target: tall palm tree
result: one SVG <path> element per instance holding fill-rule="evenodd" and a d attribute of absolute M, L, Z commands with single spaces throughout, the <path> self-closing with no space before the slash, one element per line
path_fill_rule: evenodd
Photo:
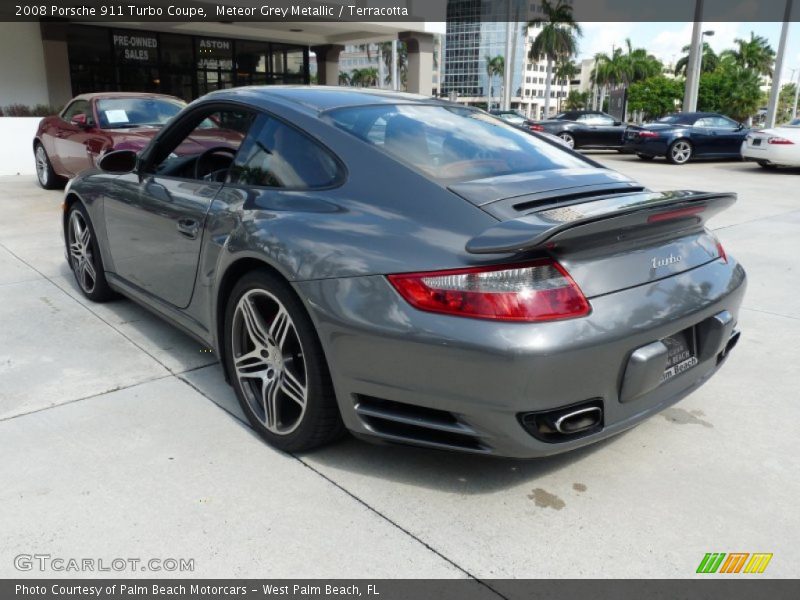
<path fill-rule="evenodd" d="M 564 96 L 564 86 L 568 87 L 570 82 L 580 71 L 573 61 L 567 59 L 561 59 L 556 65 L 554 71 L 555 77 L 561 88 L 559 97 Z"/>
<path fill-rule="evenodd" d="M 766 38 L 756 35 L 751 31 L 750 39 L 735 38 L 734 42 L 738 47 L 734 50 L 727 50 L 722 53 L 722 60 L 732 60 L 739 66 L 752 70 L 760 75 L 772 76 L 776 54 Z"/>
<path fill-rule="evenodd" d="M 488 54 L 485 58 L 488 87 L 487 94 L 487 109 L 490 111 L 493 97 L 493 78 L 496 76 L 503 77 L 505 68 L 504 58 L 501 54 L 491 58 Z"/>
<path fill-rule="evenodd" d="M 583 34 L 579 25 L 573 20 L 572 6 L 564 0 L 555 0 L 554 4 L 547 0 L 542 0 L 541 7 L 544 17 L 534 19 L 528 22 L 528 28 L 542 28 L 533 41 L 529 54 L 529 59 L 535 61 L 546 59 L 545 118 L 549 118 L 551 94 L 551 81 L 554 62 L 562 58 L 574 56 L 577 52 L 577 38 Z"/>
<path fill-rule="evenodd" d="M 630 38 L 626 38 L 625 42 L 626 50 L 624 57 L 625 66 L 623 71 L 624 75 L 625 84 L 629 85 L 661 74 L 663 69 L 663 64 L 654 56 L 648 53 L 646 49 L 642 48 L 633 48 Z"/>
<path fill-rule="evenodd" d="M 351 85 L 351 79 L 350 75 L 346 72 L 340 70 L 338 78 L 338 82 L 340 86 L 347 86 Z"/>
<path fill-rule="evenodd" d="M 611 55 L 604 53 L 597 53 L 595 56 L 595 65 L 590 75 L 591 80 L 594 86 L 599 89 L 600 94 L 597 109 L 602 111 L 607 92 L 611 89 L 626 82 L 627 74 L 627 61 L 620 48 L 614 48 Z"/>
<path fill-rule="evenodd" d="M 720 62 L 720 57 L 714 51 L 708 43 L 704 42 L 702 53 L 702 64 L 701 73 L 709 73 L 715 71 Z M 675 64 L 674 71 L 675 75 L 682 76 L 686 76 L 689 62 L 691 46 L 687 45 L 682 48 L 683 55 Z"/>

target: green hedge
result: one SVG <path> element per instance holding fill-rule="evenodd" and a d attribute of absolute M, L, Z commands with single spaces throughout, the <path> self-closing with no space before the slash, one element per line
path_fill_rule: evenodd
<path fill-rule="evenodd" d="M 0 107 L 0 117 L 43 117 L 53 115 L 60 112 L 60 108 L 51 106 L 44 104 L 39 104 L 34 106 L 30 106 L 22 104 L 12 104 L 6 106 Z"/>

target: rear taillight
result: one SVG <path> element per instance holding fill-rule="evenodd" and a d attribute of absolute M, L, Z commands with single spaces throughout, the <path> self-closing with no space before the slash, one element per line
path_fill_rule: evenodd
<path fill-rule="evenodd" d="M 683 218 L 692 217 L 704 211 L 705 207 L 703 206 L 697 206 L 695 207 L 688 207 L 676 209 L 650 215 L 647 219 L 647 223 L 654 223 L 679 219 Z"/>
<path fill-rule="evenodd" d="M 493 266 L 407 274 L 388 275 L 388 279 L 404 299 L 417 309 L 457 316 L 498 320 L 532 322 L 565 319 L 583 316 L 590 312 L 590 306 L 580 289 L 561 265 L 549 258 L 523 264 Z"/>
<path fill-rule="evenodd" d="M 530 127 L 530 130 L 539 132 L 544 131 L 544 127 L 540 125 L 534 124 L 532 124 L 528 127 Z"/>
<path fill-rule="evenodd" d="M 638 132 L 639 137 L 648 138 L 657 138 L 659 137 L 659 133 L 652 131 L 643 130 Z"/>
<path fill-rule="evenodd" d="M 727 263 L 727 256 L 726 252 L 724 248 L 719 240 L 716 240 L 716 248 L 718 252 L 719 257 L 723 262 Z"/>
<path fill-rule="evenodd" d="M 777 136 L 773 136 L 768 138 L 768 143 L 778 145 L 792 145 L 795 143 L 790 140 L 782 137 Z"/>

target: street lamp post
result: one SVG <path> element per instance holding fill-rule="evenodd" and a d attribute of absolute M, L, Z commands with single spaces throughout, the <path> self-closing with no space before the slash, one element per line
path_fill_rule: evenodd
<path fill-rule="evenodd" d="M 795 85 L 795 93 L 793 106 L 792 117 L 792 121 L 797 117 L 798 103 L 798 98 L 800 95 L 800 69 L 798 69 L 798 77 L 797 81 Z"/>
<path fill-rule="evenodd" d="M 773 75 L 768 108 L 765 126 L 768 128 L 774 127 L 776 118 L 780 91 L 780 81 L 785 53 L 789 27 L 791 21 L 791 17 L 793 0 L 786 0 L 783 22 L 777 55 L 773 71 Z"/>

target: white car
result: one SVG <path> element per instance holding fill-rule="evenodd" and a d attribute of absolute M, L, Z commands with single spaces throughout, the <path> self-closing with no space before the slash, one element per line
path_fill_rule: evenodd
<path fill-rule="evenodd" d="M 769 129 L 751 131 L 746 137 L 742 144 L 741 153 L 744 160 L 756 161 L 762 168 L 773 169 L 779 166 L 789 166 L 800 167 L 800 117 L 784 125 Z"/>

